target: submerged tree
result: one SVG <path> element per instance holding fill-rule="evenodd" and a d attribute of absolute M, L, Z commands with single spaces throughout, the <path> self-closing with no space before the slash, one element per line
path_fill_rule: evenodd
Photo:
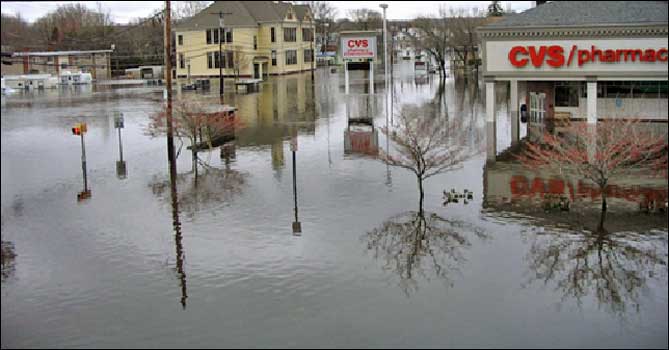
<path fill-rule="evenodd" d="M 234 139 L 235 131 L 243 126 L 231 107 L 219 105 L 217 102 L 195 99 L 191 97 L 181 97 L 173 100 L 172 105 L 172 112 L 174 136 L 183 142 L 185 138 L 189 143 L 193 161 L 193 168 L 196 169 L 197 163 L 202 161 L 196 156 L 200 149 L 211 149 L 223 143 Z M 150 136 L 156 137 L 167 133 L 167 113 L 162 110 L 151 116 L 147 131 Z"/>
<path fill-rule="evenodd" d="M 389 150 L 380 151 L 380 159 L 388 165 L 404 168 L 414 173 L 416 177 L 420 196 L 420 211 L 422 211 L 424 194 L 423 182 L 432 176 L 461 168 L 463 163 L 481 151 L 469 139 L 473 136 L 456 121 L 442 118 L 435 110 L 438 106 L 428 104 L 420 108 L 414 105 L 405 105 L 397 116 L 395 129 L 391 130 L 385 127 L 381 128 L 382 132 L 392 141 L 395 151 L 391 154 Z"/>
<path fill-rule="evenodd" d="M 528 142 L 524 150 L 515 157 L 530 169 L 551 168 L 578 176 L 590 181 L 599 187 L 602 200 L 600 222 L 598 231 L 605 233 L 604 222 L 607 210 L 607 193 L 611 179 L 634 170 L 667 175 L 667 137 L 666 130 L 662 132 L 653 132 L 643 127 L 638 119 L 628 119 L 624 120 L 612 119 L 587 127 L 581 124 L 573 124 L 560 134 L 545 133 L 540 143 Z"/>

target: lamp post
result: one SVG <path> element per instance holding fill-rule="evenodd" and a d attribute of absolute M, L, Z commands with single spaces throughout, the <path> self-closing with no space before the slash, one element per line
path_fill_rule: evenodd
<path fill-rule="evenodd" d="M 388 5 L 384 3 L 379 5 L 383 10 L 383 39 L 384 45 L 383 43 L 384 51 L 384 75 L 385 89 L 384 94 L 385 92 L 385 101 L 386 119 L 388 120 L 389 107 L 388 106 L 388 91 L 389 87 L 388 80 L 388 66 L 387 43 L 387 31 L 386 16 L 386 12 Z"/>
<path fill-rule="evenodd" d="M 222 10 L 219 14 L 219 33 L 218 37 L 219 41 L 219 55 L 218 59 L 219 69 L 219 95 L 222 97 L 224 94 L 224 81 L 222 71 L 222 45 L 224 33 L 224 22 L 223 13 Z"/>

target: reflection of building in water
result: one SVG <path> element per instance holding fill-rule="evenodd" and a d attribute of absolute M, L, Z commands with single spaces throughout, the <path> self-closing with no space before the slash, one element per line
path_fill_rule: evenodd
<path fill-rule="evenodd" d="M 285 164 L 283 153 L 283 139 L 278 139 L 272 143 L 272 168 L 276 177 L 281 177 L 281 171 Z"/>
<path fill-rule="evenodd" d="M 4 239 L 1 243 L 0 252 L 1 270 L 2 282 L 9 277 L 14 273 L 15 269 L 15 261 L 16 255 L 14 245 L 12 242 L 4 241 Z"/>
<path fill-rule="evenodd" d="M 487 163 L 484 169 L 484 196 L 483 207 L 488 213 L 516 212 L 530 215 L 535 219 L 564 224 L 574 227 L 583 227 L 591 230 L 597 226 L 601 205 L 601 193 L 598 187 L 587 180 L 563 176 L 545 171 L 537 172 L 529 171 L 520 164 L 513 162 L 503 162 L 499 161 L 494 164 Z M 606 194 L 609 211 L 620 211 L 619 215 L 608 215 L 605 226 L 609 231 L 631 230 L 635 231 L 653 228 L 666 228 L 666 205 L 668 197 L 668 187 L 664 178 L 651 177 L 638 174 L 632 174 L 621 178 L 607 187 Z M 654 215 L 641 215 L 640 212 Z"/>
<path fill-rule="evenodd" d="M 364 126 L 349 126 L 344 131 L 344 153 L 348 155 L 351 154 L 357 154 L 374 156 L 378 155 L 379 150 L 378 143 L 378 133 L 377 128 Z"/>
<path fill-rule="evenodd" d="M 315 123 L 316 115 L 314 91 L 311 86 L 312 82 L 308 73 L 285 76 L 272 77 L 268 82 L 264 83 L 260 92 L 256 94 L 244 95 L 236 95 L 234 103 L 239 109 L 238 115 L 244 127 L 237 134 L 237 145 L 241 147 L 250 146 L 261 146 L 272 145 L 281 140 L 289 139 L 289 128 L 295 126 L 300 132 L 311 134 L 315 133 Z"/>
<path fill-rule="evenodd" d="M 592 204 L 596 208 L 600 207 L 594 205 L 599 199 L 601 194 L 598 187 L 585 179 L 565 178 L 557 174 L 544 171 L 540 172 L 529 171 L 520 164 L 511 162 L 499 163 L 494 165 L 487 165 L 484 172 L 485 192 L 485 204 L 493 206 L 497 204 L 524 204 L 542 202 L 556 196 L 565 198 L 572 203 L 582 202 L 587 206 Z M 620 179 L 608 187 L 606 193 L 612 207 L 626 206 L 635 208 L 646 207 L 651 203 L 656 203 L 664 205 L 667 200 L 668 187 L 664 178 L 658 177 L 648 177 L 638 174 L 634 174 Z"/>

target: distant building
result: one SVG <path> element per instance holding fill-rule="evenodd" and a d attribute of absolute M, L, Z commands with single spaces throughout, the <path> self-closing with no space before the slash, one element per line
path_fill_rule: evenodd
<path fill-rule="evenodd" d="M 63 71 L 68 71 L 73 72 L 80 71 L 90 73 L 93 79 L 111 79 L 110 58 L 113 50 L 108 50 L 65 51 L 29 52 L 13 52 L 11 56 L 2 60 L 10 62 L 12 65 L 2 64 L 2 75 L 41 74 L 48 74 L 59 75 Z"/>
<path fill-rule="evenodd" d="M 315 65 L 315 44 L 314 35 L 315 27 L 310 8 L 306 5 L 294 5 L 290 3 L 269 1 L 215 1 L 211 6 L 175 27 L 176 45 L 176 71 L 178 77 L 219 77 L 219 66 L 223 66 L 224 77 L 238 76 L 259 78 L 269 74 L 288 74 L 312 69 Z M 219 33 L 219 12 L 224 12 L 224 30 Z M 219 58 L 219 40 L 222 44 L 222 57 Z"/>

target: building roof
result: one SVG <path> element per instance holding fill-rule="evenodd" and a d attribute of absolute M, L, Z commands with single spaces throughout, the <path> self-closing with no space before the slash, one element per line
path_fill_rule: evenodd
<path fill-rule="evenodd" d="M 77 55 L 81 55 L 103 53 L 112 53 L 113 50 L 108 49 L 106 50 L 96 50 L 74 51 L 59 51 L 37 52 L 14 52 L 13 55 L 14 57 L 33 56 L 58 56 Z"/>
<path fill-rule="evenodd" d="M 257 26 L 257 21 L 248 11 L 241 1 L 214 1 L 211 5 L 192 17 L 175 26 L 175 30 L 187 30 L 211 28 L 218 28 L 219 24 L 219 17 L 217 13 L 224 12 L 224 22 L 225 26 Z"/>
<path fill-rule="evenodd" d="M 256 26 L 260 23 L 267 22 L 281 22 L 285 19 L 288 9 L 292 7 L 299 21 L 302 21 L 309 9 L 309 5 L 293 5 L 289 3 L 277 1 L 214 1 L 209 7 L 192 17 L 175 26 L 175 30 L 186 30 L 210 28 L 214 28 L 218 27 L 218 16 L 215 14 L 221 11 L 228 14 L 224 15 L 225 26 L 238 27 L 247 27 Z"/>
<path fill-rule="evenodd" d="M 499 21 L 480 28 L 483 30 L 490 29 L 568 26 L 631 25 L 668 24 L 668 1 L 553 1 L 528 10 L 516 15 L 506 16 Z"/>

